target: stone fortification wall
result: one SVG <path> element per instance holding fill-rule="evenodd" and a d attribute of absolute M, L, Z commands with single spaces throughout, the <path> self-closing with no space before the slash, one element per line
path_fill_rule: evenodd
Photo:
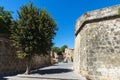
<path fill-rule="evenodd" d="M 118 9 L 120 6 L 120 5 L 118 5 L 116 6 L 110 7 L 88 12 L 78 19 L 77 22 L 75 29 L 75 36 L 76 34 L 75 41 L 75 45 L 74 62 L 74 67 L 75 71 L 80 73 L 89 78 L 92 80 L 120 80 L 120 42 L 120 17 L 118 14 Z"/>
<path fill-rule="evenodd" d="M 5 36 L 1 35 L 0 36 L 0 75 L 3 75 L 17 73 L 23 71 L 25 71 L 26 67 L 26 60 L 24 59 L 18 59 L 15 52 L 15 48 L 12 48 L 9 43 L 9 39 L 5 38 Z M 31 67 L 33 69 L 49 65 L 52 63 L 50 62 L 51 60 L 49 55 L 46 56 L 35 56 L 32 58 Z"/>

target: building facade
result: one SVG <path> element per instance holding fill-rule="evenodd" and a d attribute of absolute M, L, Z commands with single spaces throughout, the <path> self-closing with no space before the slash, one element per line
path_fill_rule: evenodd
<path fill-rule="evenodd" d="M 74 50 L 73 48 L 67 48 L 65 49 L 64 58 L 64 62 L 73 62 L 73 58 Z"/>

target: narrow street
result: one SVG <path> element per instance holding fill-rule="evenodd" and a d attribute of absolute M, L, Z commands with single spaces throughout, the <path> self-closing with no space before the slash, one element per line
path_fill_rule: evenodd
<path fill-rule="evenodd" d="M 40 70 L 32 71 L 32 74 L 28 75 L 19 74 L 19 75 L 14 76 L 10 76 L 4 77 L 4 79 L 2 80 L 84 80 L 86 79 L 80 76 L 80 75 L 73 72 L 72 67 L 73 64 L 71 63 L 58 63 L 60 64 L 55 64 L 51 66 L 42 68 L 38 69 Z"/>

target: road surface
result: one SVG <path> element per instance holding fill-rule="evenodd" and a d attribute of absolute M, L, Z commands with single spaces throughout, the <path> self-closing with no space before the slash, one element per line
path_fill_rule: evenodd
<path fill-rule="evenodd" d="M 85 80 L 85 78 L 81 76 L 79 75 L 81 74 L 74 73 L 72 69 L 72 63 L 61 63 L 57 64 L 54 64 L 54 65 L 42 68 L 41 68 L 37 70 L 31 71 L 33 72 L 29 75 L 19 74 L 15 76 L 9 76 L 0 78 L 0 80 Z"/>

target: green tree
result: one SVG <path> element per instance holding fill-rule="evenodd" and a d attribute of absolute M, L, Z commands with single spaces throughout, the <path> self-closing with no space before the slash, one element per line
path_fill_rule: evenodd
<path fill-rule="evenodd" d="M 56 33 L 57 27 L 56 29 L 56 24 L 53 18 L 51 18 L 51 17 L 46 10 L 42 9 L 40 9 L 36 7 L 31 3 L 27 4 L 21 7 L 20 11 L 18 11 L 19 18 L 17 19 L 19 20 L 13 21 L 13 24 L 11 28 L 11 41 L 13 46 L 18 49 L 17 52 L 19 58 L 26 58 L 27 60 L 27 66 L 25 74 L 29 74 L 30 72 L 30 63 L 31 65 L 30 61 L 34 55 L 38 54 L 39 55 L 44 55 L 48 54 L 51 49 L 52 45 L 53 45 L 52 40 L 54 36 Z"/>
<path fill-rule="evenodd" d="M 53 48 L 52 46 L 52 51 L 58 53 L 56 54 L 61 53 L 61 49 L 58 47 L 54 46 Z"/>
<path fill-rule="evenodd" d="M 0 33 L 5 33 L 9 34 L 10 32 L 11 18 L 12 20 L 11 12 L 10 11 L 4 10 L 4 7 L 0 7 Z"/>
<path fill-rule="evenodd" d="M 67 45 L 64 45 L 61 47 L 61 51 L 64 52 L 65 52 L 65 48 L 69 48 L 68 47 Z"/>
<path fill-rule="evenodd" d="M 120 8 L 118 8 L 118 15 L 120 15 Z"/>
<path fill-rule="evenodd" d="M 0 28 L 3 28 L 4 28 L 5 24 L 4 19 L 1 15 L 0 18 Z M 0 30 L 3 31 L 1 29 Z"/>

